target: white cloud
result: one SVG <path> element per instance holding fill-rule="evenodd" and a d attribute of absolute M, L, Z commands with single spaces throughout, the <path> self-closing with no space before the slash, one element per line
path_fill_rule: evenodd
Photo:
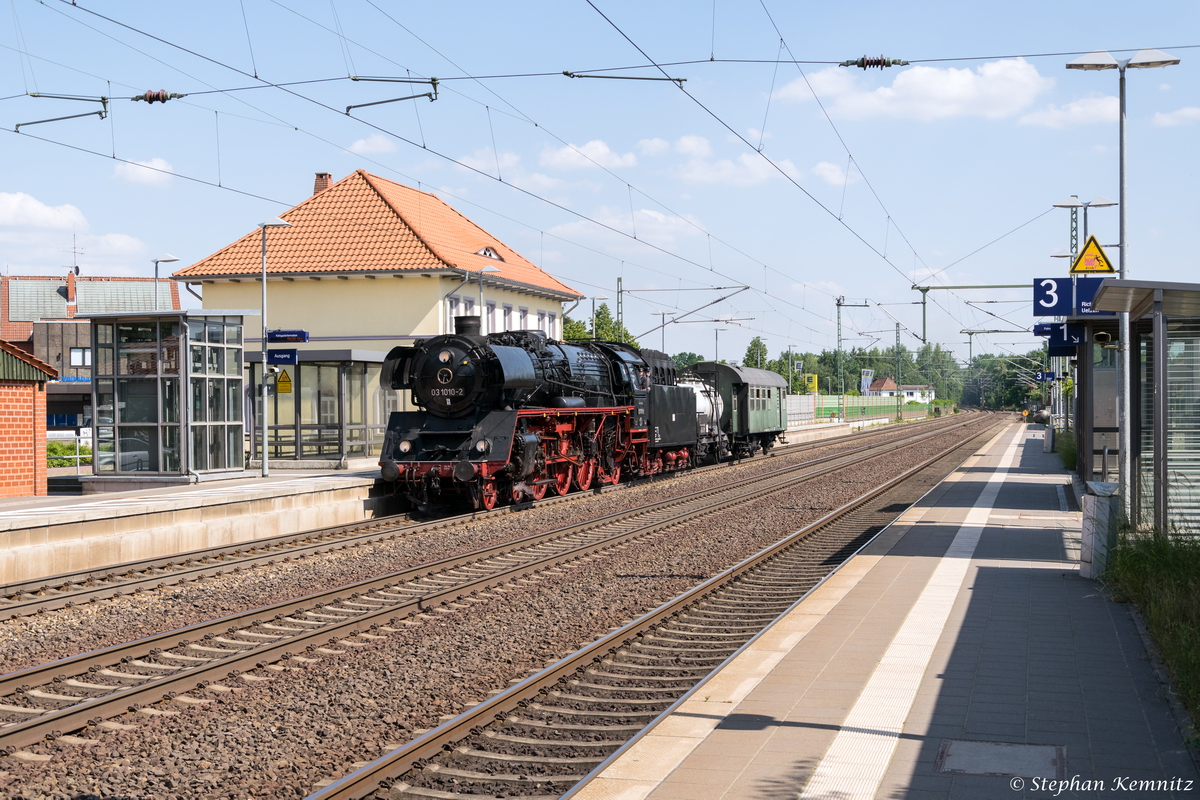
<path fill-rule="evenodd" d="M 669 249 L 683 238 L 697 238 L 703 235 L 701 223 L 691 215 L 678 216 L 668 215 L 653 209 L 638 209 L 632 217 L 627 209 L 604 206 L 591 216 L 599 222 L 612 228 L 632 235 L 635 231 L 638 239 Z M 612 250 L 624 252 L 637 252 L 642 250 L 641 246 L 584 220 L 579 220 L 554 227 L 546 232 L 571 240 L 586 240 L 602 242 Z"/>
<path fill-rule="evenodd" d="M 585 169 L 599 167 L 615 168 L 636 166 L 637 160 L 633 152 L 622 155 L 615 152 L 603 141 L 597 139 L 580 146 L 570 145 L 557 149 L 547 148 L 541 153 L 539 163 L 544 167 L 563 170 Z"/>
<path fill-rule="evenodd" d="M 677 140 L 675 146 L 675 150 L 680 153 L 685 155 L 703 158 L 711 157 L 712 153 L 711 145 L 705 137 L 697 135 L 686 135 Z"/>
<path fill-rule="evenodd" d="M 808 84 L 802 79 L 793 80 L 778 91 L 777 97 L 799 101 L 811 100 L 813 90 L 824 100 L 831 115 L 852 119 L 887 118 L 904 118 L 925 121 L 955 117 L 976 117 L 998 119 L 1011 116 L 1028 107 L 1036 97 L 1054 86 L 1054 79 L 1040 76 L 1035 67 L 1021 58 L 984 63 L 975 69 L 914 66 L 898 73 L 891 85 L 872 88 L 861 85 L 865 79 L 845 68 L 831 67 L 809 76 Z"/>
<path fill-rule="evenodd" d="M 540 173 L 526 171 L 521 164 L 521 156 L 512 152 L 501 152 L 498 158 L 501 177 L 507 182 L 534 191 L 540 191 L 563 188 L 567 185 L 565 181 Z M 493 177 L 497 169 L 497 158 L 490 148 L 483 148 L 470 155 L 457 159 L 461 165 L 473 168 Z"/>
<path fill-rule="evenodd" d="M 114 176 L 126 182 L 149 186 L 165 186 L 169 184 L 171 179 L 172 165 L 163 159 L 155 157 L 147 161 L 133 162 L 118 162 L 114 168 Z"/>
<path fill-rule="evenodd" d="M 0 192 L 0 226 L 86 231 L 88 227 L 88 223 L 79 209 L 72 205 L 66 204 L 54 207 L 48 206 L 29 195 L 22 193 L 8 193 Z"/>
<path fill-rule="evenodd" d="M 396 151 L 397 147 L 393 140 L 380 134 L 372 134 L 366 138 L 357 140 L 350 145 L 348 149 L 350 152 L 361 155 L 389 153 Z"/>
<path fill-rule="evenodd" d="M 1077 99 L 1062 106 L 1050 105 L 1043 109 L 1029 113 L 1021 117 L 1019 123 L 1025 125 L 1036 125 L 1054 128 L 1061 128 L 1073 125 L 1116 121 L 1119 113 L 1119 102 L 1116 96 L 1102 96 Z"/>
<path fill-rule="evenodd" d="M 1191 124 L 1200 120 L 1200 108 L 1196 107 L 1184 107 L 1172 112 L 1165 113 L 1159 112 L 1154 115 L 1153 121 L 1156 126 L 1169 127 Z"/>
<path fill-rule="evenodd" d="M 819 162 L 812 170 L 813 174 L 832 186 L 841 186 L 856 183 L 862 180 L 862 175 L 856 170 L 852 170 L 848 175 L 845 169 L 836 164 L 829 162 Z"/>
<path fill-rule="evenodd" d="M 658 137 L 650 139 L 644 139 L 639 141 L 636 146 L 643 155 L 648 156 L 658 155 L 668 151 L 670 148 L 670 143 L 666 140 Z"/>

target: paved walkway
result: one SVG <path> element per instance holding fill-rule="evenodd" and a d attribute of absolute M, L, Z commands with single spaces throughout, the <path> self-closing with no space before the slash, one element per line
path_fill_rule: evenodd
<path fill-rule="evenodd" d="M 927 798 L 1200 797 L 1200 777 L 1127 607 L 1111 602 L 1096 583 L 1078 577 L 1080 523 L 1069 481 L 1056 456 L 1042 454 L 1042 430 L 1011 425 L 838 572 L 679 704 L 671 715 L 570 796 L 574 800 L 709 800 Z"/>

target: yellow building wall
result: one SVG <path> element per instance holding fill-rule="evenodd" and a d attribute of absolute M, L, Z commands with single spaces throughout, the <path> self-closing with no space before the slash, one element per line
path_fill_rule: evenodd
<path fill-rule="evenodd" d="M 473 281 L 463 286 L 461 279 L 381 276 L 374 279 L 356 277 L 340 280 L 335 277 L 321 279 L 267 280 L 268 326 L 272 329 L 303 329 L 309 331 L 313 341 L 295 346 L 302 349 L 332 349 L 353 348 L 388 351 L 399 337 L 426 337 L 448 332 L 449 323 L 445 298 L 449 293 L 479 303 L 479 285 Z M 517 327 L 520 307 L 529 309 L 528 328 L 536 328 L 538 310 L 557 315 L 558 334 L 562 332 L 562 303 L 520 292 L 484 286 L 484 305 L 474 312 L 486 311 L 487 302 L 496 302 L 498 319 L 505 304 L 513 306 L 513 328 Z M 259 309 L 261 302 L 261 283 L 252 279 L 235 283 L 226 281 L 202 284 L 203 307 L 207 309 Z M 263 324 L 256 313 L 244 317 L 246 339 L 259 340 Z M 329 341 L 325 337 L 362 337 Z"/>

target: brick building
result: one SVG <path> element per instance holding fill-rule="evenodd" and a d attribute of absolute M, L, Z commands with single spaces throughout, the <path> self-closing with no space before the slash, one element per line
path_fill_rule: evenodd
<path fill-rule="evenodd" d="M 47 495 L 46 438 L 46 382 L 59 377 L 56 369 L 11 343 L 0 339 L 0 497 Z"/>

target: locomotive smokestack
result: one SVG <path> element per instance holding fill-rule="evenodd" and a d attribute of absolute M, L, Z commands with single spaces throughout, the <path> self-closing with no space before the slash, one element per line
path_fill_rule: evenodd
<path fill-rule="evenodd" d="M 480 317 L 472 315 L 470 316 L 454 316 L 456 334 L 467 336 L 479 336 L 481 333 L 481 322 Z"/>

